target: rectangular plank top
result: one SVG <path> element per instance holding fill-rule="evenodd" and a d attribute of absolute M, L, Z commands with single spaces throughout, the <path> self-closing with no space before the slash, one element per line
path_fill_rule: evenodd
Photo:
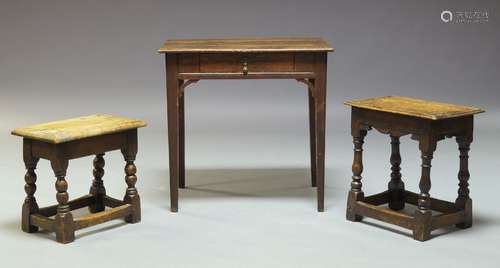
<path fill-rule="evenodd" d="M 157 51 L 160 53 L 172 53 L 215 52 L 284 52 L 330 52 L 335 50 L 326 42 L 320 38 L 255 38 L 215 39 L 189 39 L 167 40 L 165 44 Z"/>
<path fill-rule="evenodd" d="M 345 104 L 354 107 L 385 112 L 393 113 L 411 116 L 428 119 L 435 120 L 457 117 L 471 115 L 484 112 L 484 110 L 478 108 L 452 104 L 430 101 L 419 99 L 397 96 L 384 96 L 386 97 L 381 97 L 345 102 Z"/>
<path fill-rule="evenodd" d="M 20 136 L 26 138 L 57 144 L 80 139 L 114 133 L 147 126 L 145 122 L 141 120 L 128 119 L 128 118 L 109 115 L 96 114 L 94 115 L 86 116 L 40 124 L 18 128 L 12 131 L 12 135 Z"/>

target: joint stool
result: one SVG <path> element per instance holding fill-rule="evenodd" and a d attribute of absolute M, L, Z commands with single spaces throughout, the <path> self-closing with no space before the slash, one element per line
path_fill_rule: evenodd
<path fill-rule="evenodd" d="M 27 171 L 25 177 L 25 191 L 27 195 L 22 206 L 22 231 L 29 233 L 37 232 L 39 227 L 51 231 L 55 232 L 57 241 L 61 243 L 68 243 L 74 241 L 75 231 L 111 220 L 124 217 L 127 223 L 137 223 L 141 220 L 140 203 L 140 198 L 135 185 L 137 179 L 136 174 L 136 167 L 134 163 L 137 152 L 137 129 L 147 125 L 142 121 L 107 115 L 93 115 L 14 129 L 11 134 L 23 137 L 23 158 Z M 93 173 L 94 179 L 88 195 L 69 201 L 68 186 L 66 179 L 66 172 L 69 160 L 95 154 L 93 165 Z M 104 172 L 104 153 L 115 150 L 121 150 L 126 162 L 125 169 L 125 181 L 128 186 L 123 201 L 107 196 L 102 179 Z M 35 198 L 36 184 L 37 177 L 34 171 L 40 158 L 49 160 L 56 178 L 55 187 L 57 191 L 56 197 L 58 204 L 53 206 L 39 208 Z M 88 207 L 91 214 L 74 220 L 71 210 Z M 105 210 L 106 206 L 112 209 Z"/>
<path fill-rule="evenodd" d="M 472 226 L 472 201 L 469 196 L 468 181 L 470 176 L 468 169 L 468 151 L 473 138 L 473 115 L 484 111 L 477 108 L 395 96 L 388 96 L 357 101 L 345 102 L 352 108 L 351 119 L 351 130 L 354 146 L 354 158 L 352 168 L 353 173 L 351 187 L 348 196 L 346 218 L 350 221 L 360 221 L 364 216 L 400 226 L 413 231 L 413 239 L 421 241 L 425 241 L 429 239 L 432 230 L 455 224 L 459 228 L 467 228 Z M 388 190 L 381 193 L 365 197 L 362 188 L 361 176 L 363 169 L 362 157 L 364 137 L 373 128 L 384 134 L 390 135 L 392 151 L 390 157 L 391 168 L 390 181 L 388 185 Z M 458 178 L 459 182 L 458 196 L 454 203 L 430 197 L 431 179 L 430 175 L 432 158 L 438 142 L 446 137 L 455 137 L 458 144 L 460 155 Z M 405 190 L 400 170 L 401 158 L 399 149 L 400 137 L 411 133 L 411 138 L 418 141 L 422 160 L 420 181 L 419 185 L 420 193 L 415 193 Z M 406 203 L 413 204 L 416 208 L 413 215 L 401 212 Z M 387 203 L 389 208 L 380 207 Z M 440 212 L 433 215 L 432 211 Z"/>

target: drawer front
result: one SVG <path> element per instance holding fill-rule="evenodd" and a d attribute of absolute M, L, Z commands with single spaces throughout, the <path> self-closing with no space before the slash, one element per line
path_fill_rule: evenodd
<path fill-rule="evenodd" d="M 294 72 L 294 55 L 290 53 L 263 54 L 258 54 L 250 55 L 246 60 L 244 57 L 243 61 L 247 60 L 248 68 L 249 72 Z"/>
<path fill-rule="evenodd" d="M 243 73 L 245 68 L 249 72 L 288 72 L 293 71 L 293 54 L 287 53 L 277 53 L 269 54 L 261 53 L 257 54 L 253 53 L 237 54 L 226 54 L 222 53 L 220 54 L 200 54 L 200 72 L 204 73 L 208 73 L 212 72 L 217 73 Z"/>
<path fill-rule="evenodd" d="M 244 70 L 251 73 L 270 72 L 310 72 L 314 71 L 314 65 L 317 53 L 188 53 L 184 54 L 180 54 L 178 60 L 179 73 L 244 73 Z"/>
<path fill-rule="evenodd" d="M 206 54 L 200 54 L 199 58 L 200 72 L 203 73 L 238 73 L 242 72 L 243 68 L 243 61 L 244 59 L 241 54 L 228 54 L 220 53 L 222 54 L 216 53 L 212 54 L 211 52 Z"/>

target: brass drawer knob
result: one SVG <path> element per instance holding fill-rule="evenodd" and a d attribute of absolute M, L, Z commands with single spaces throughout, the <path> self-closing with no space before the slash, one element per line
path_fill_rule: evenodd
<path fill-rule="evenodd" d="M 247 60 L 245 57 L 243 60 L 243 67 L 242 69 L 243 75 L 247 75 L 248 73 L 248 65 Z"/>

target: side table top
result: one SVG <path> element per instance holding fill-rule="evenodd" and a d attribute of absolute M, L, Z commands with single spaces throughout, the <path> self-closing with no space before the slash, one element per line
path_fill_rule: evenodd
<path fill-rule="evenodd" d="M 354 107 L 385 112 L 400 114 L 422 118 L 436 120 L 471 115 L 484 112 L 482 109 L 473 107 L 437 102 L 419 99 L 397 96 L 384 96 L 386 97 L 381 97 L 345 102 L 345 104 Z"/>
<path fill-rule="evenodd" d="M 98 115 L 94 115 L 86 116 L 40 124 L 18 128 L 12 131 L 13 136 L 14 135 L 55 144 L 96 136 L 114 133 L 146 126 L 145 122 L 141 120 L 128 119 L 128 118 L 109 115 L 96 114 Z"/>
<path fill-rule="evenodd" d="M 187 39 L 167 40 L 165 44 L 157 51 L 160 53 L 172 53 L 215 52 L 296 52 L 305 51 L 314 52 L 330 52 L 334 50 L 327 42 L 320 38 L 302 38 L 297 37 L 293 38 L 246 38 L 224 39 Z"/>

